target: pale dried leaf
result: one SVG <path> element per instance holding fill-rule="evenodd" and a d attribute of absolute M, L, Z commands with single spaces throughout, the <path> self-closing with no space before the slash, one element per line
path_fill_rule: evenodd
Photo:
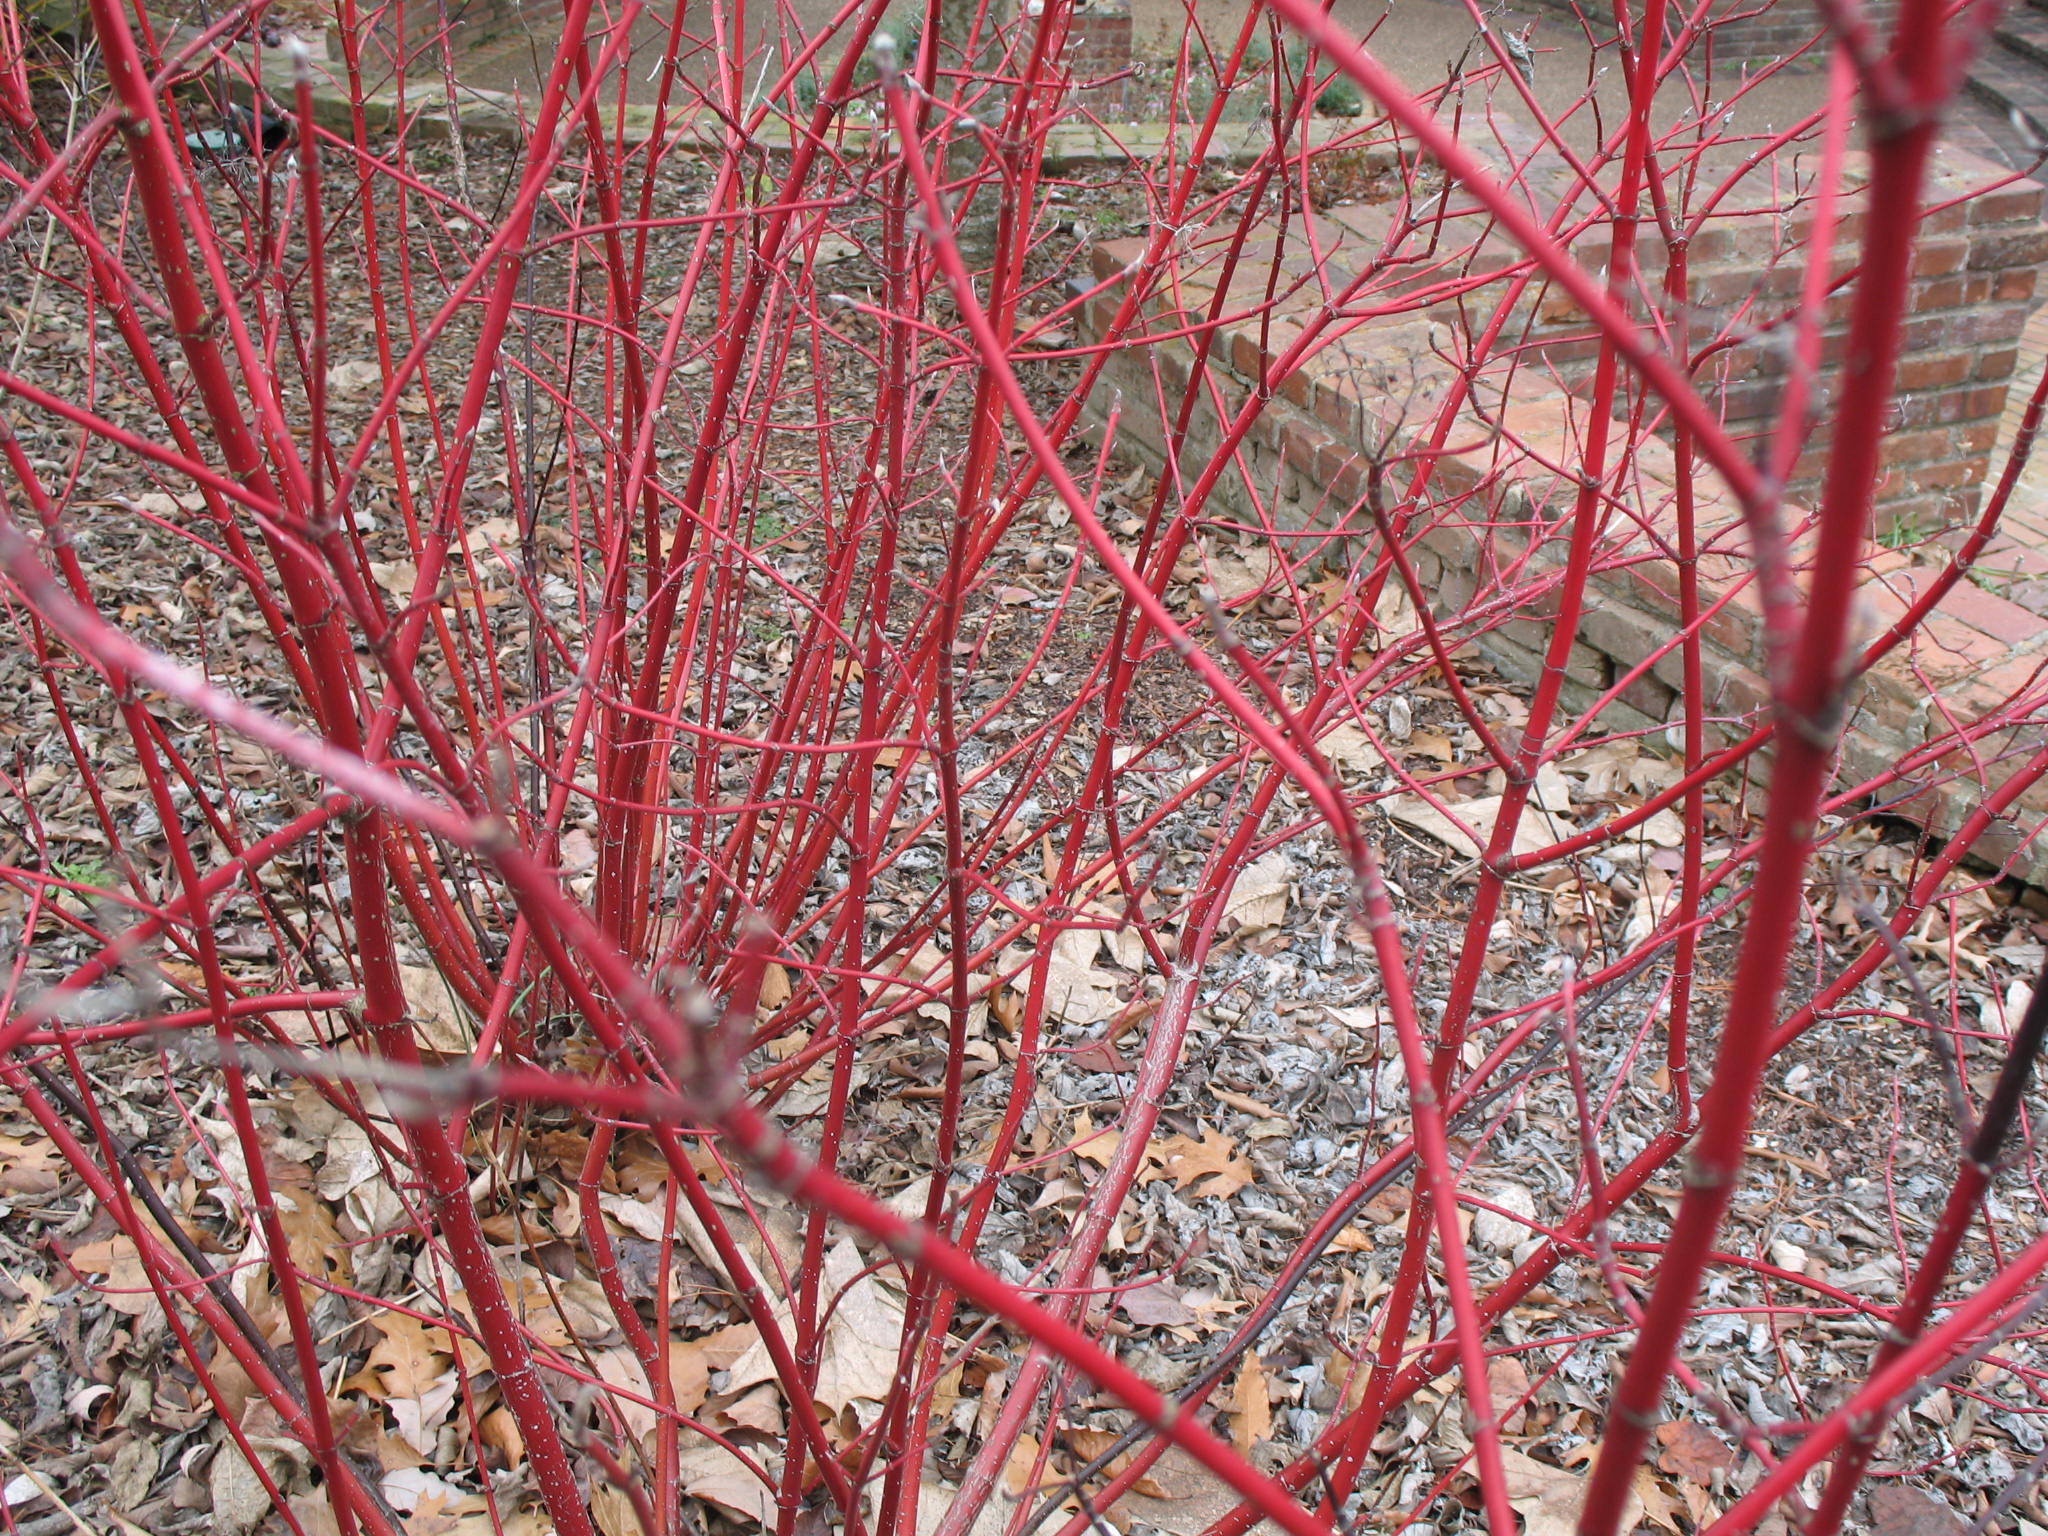
<path fill-rule="evenodd" d="M 1285 919 L 1290 897 L 1293 868 L 1286 854 L 1276 849 L 1246 867 L 1236 881 L 1225 907 L 1225 916 L 1236 920 L 1242 927 L 1253 930 L 1276 927 Z"/>
<path fill-rule="evenodd" d="M 473 1046 L 474 1038 L 446 983 L 432 966 L 400 966 L 400 978 L 416 1033 L 424 1047 L 445 1055 L 467 1055 Z"/>
<path fill-rule="evenodd" d="M 1451 808 L 1463 827 L 1418 795 L 1399 794 L 1382 802 L 1384 809 L 1403 825 L 1436 839 L 1468 858 L 1481 857 L 1483 841 L 1490 839 L 1501 808 L 1502 796 L 1492 795 L 1458 802 Z M 1573 833 L 1577 827 L 1532 805 L 1526 808 L 1517 825 L 1512 850 L 1515 855 L 1532 854 Z"/>
<path fill-rule="evenodd" d="M 1571 1471 L 1543 1463 L 1508 1447 L 1501 1452 L 1510 1502 L 1525 1521 L 1522 1536 L 1576 1536 L 1576 1526 L 1585 1495 L 1585 1478 Z M 1625 1501 L 1619 1529 L 1632 1530 L 1644 1517 L 1643 1503 L 1633 1486 Z"/>

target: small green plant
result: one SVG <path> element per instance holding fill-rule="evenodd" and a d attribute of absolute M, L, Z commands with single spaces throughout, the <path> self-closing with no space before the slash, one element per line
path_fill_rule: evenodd
<path fill-rule="evenodd" d="M 1881 519 L 1877 532 L 1878 542 L 1888 549 L 1899 550 L 1913 547 L 1928 541 L 1937 530 L 1937 525 L 1912 512 L 1895 512 Z"/>
<path fill-rule="evenodd" d="M 1363 115 L 1365 107 L 1363 95 L 1352 81 L 1341 75 L 1335 75 L 1316 96 L 1313 109 L 1317 115 L 1329 117 L 1357 117 Z M 1287 57 L 1290 78 L 1297 86 L 1306 84 L 1310 78 L 1307 51 L 1297 43 L 1288 50 Z M 1319 63 L 1318 74 L 1327 67 Z"/>
<path fill-rule="evenodd" d="M 51 870 L 59 879 L 77 885 L 104 889 L 110 887 L 115 878 L 113 870 L 105 861 L 97 857 L 88 857 L 83 859 L 54 861 Z"/>
<path fill-rule="evenodd" d="M 1225 119 L 1256 115 L 1262 106 L 1257 97 L 1265 90 L 1275 57 L 1270 42 L 1262 37 L 1249 44 L 1231 92 L 1234 99 Z M 1354 82 L 1339 75 L 1329 81 L 1317 95 L 1312 108 L 1317 115 L 1332 117 L 1357 117 L 1363 115 L 1366 101 Z M 1205 111 L 1219 88 L 1215 73 L 1222 60 L 1203 57 L 1191 71 L 1187 110 L 1197 115 Z M 1306 48 L 1298 43 L 1285 50 L 1286 80 L 1291 90 L 1306 84 L 1308 59 Z"/>
<path fill-rule="evenodd" d="M 2017 588 L 2024 584 L 2042 579 L 2039 575 L 2016 567 L 1989 567 L 1975 564 L 1969 571 L 1969 579 L 1979 588 L 1996 596 L 2011 598 Z"/>
<path fill-rule="evenodd" d="M 1338 76 L 1317 95 L 1314 110 L 1318 115 L 1328 117 L 1357 118 L 1364 115 L 1365 109 L 1364 97 L 1355 84 L 1346 77 Z"/>

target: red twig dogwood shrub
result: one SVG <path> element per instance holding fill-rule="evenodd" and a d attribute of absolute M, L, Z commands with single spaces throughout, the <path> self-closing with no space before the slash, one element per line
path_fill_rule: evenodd
<path fill-rule="evenodd" d="M 165 15 L 92 0 L 66 36 L 8 2 L 0 67 L 11 345 L 0 373 L 0 567 L 9 637 L 0 1081 L 94 1215 L 54 1243 L 73 1276 L 171 1343 L 175 1381 L 212 1429 L 215 1500 L 240 1477 L 281 1529 L 389 1533 L 455 1520 L 500 1530 L 1085 1531 L 1169 1462 L 1229 1493 L 1206 1530 L 1487 1529 L 1841 1529 L 1873 1473 L 1969 1494 L 1986 1530 L 2027 1505 L 2037 1464 L 1956 1480 L 1971 1447 L 1903 1411 L 1950 1387 L 2039 1449 L 2044 1378 L 2026 1345 L 2045 1282 L 2028 1093 L 2048 997 L 1979 981 L 2040 947 L 1987 890 L 2034 867 L 2030 792 L 2048 769 L 2032 675 L 1944 642 L 2020 491 L 2039 390 L 1990 489 L 1964 427 L 1913 475 L 1970 491 L 1950 540 L 1876 543 L 1915 409 L 1900 360 L 2003 382 L 2011 345 L 1930 296 L 1932 236 L 1952 235 L 1979 299 L 2013 266 L 1971 220 L 2029 184 L 1987 166 L 1954 192 L 1931 161 L 1993 7 L 1906 0 L 1895 19 L 1832 0 L 1824 34 L 1757 71 L 1714 62 L 1729 17 L 1654 1 L 1506 30 L 1472 7 L 1455 69 L 1418 90 L 1312 0 L 1196 14 L 1122 77 L 1077 75 L 1076 10 L 568 6 L 539 25 L 530 88 L 480 96 L 446 10 Z M 1756 1139 L 1780 1100 L 1823 1112 L 1890 1078 L 1832 1153 Z M 1811 1211 L 1859 1212 L 1870 1257 L 1852 1273 L 1834 1217 L 1786 1237 L 1759 1191 L 1779 1167 Z M 1746 102 L 1776 89 L 1805 102 L 1788 127 L 1737 128 Z M 1873 767 L 1867 731 L 1915 729 Z"/>

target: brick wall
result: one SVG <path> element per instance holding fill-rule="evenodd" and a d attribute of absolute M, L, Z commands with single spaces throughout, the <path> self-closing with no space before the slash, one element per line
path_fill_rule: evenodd
<path fill-rule="evenodd" d="M 1949 150 L 1930 174 L 1929 213 L 1916 252 L 1895 422 L 1884 449 L 1886 476 L 1877 493 L 1883 516 L 1904 526 L 1931 528 L 1966 520 L 1977 510 L 2022 330 L 2034 306 L 2039 268 L 2048 258 L 2042 187 L 2029 181 L 1961 201 L 2001 176 L 2001 169 L 1963 151 Z M 1806 201 L 1781 202 L 1766 178 L 1756 178 L 1730 195 L 1689 244 L 1689 339 L 1724 420 L 1739 437 L 1775 430 L 1792 366 L 1795 323 L 1803 312 L 1814 211 Z M 1570 296 L 1544 283 L 1527 294 L 1516 325 L 1529 357 L 1569 388 L 1586 386 L 1599 340 Z M 1851 292 L 1838 286 L 1825 305 L 1819 339 L 1823 376 L 1809 403 L 1813 433 L 1789 480 L 1795 497 L 1816 488 L 1830 438 L 1829 377 L 1846 342 Z M 1473 241 L 1479 252 L 1466 271 L 1511 271 L 1518 256 L 1476 208 L 1444 221 L 1443 246 Z M 1838 208 L 1833 279 L 1849 272 L 1862 230 L 1859 187 Z M 1597 219 L 1574 226 L 1568 244 L 1583 267 L 1600 272 L 1610 261 L 1610 230 Z M 1335 209 L 1331 218 L 1365 243 L 1386 239 L 1392 215 L 1387 208 Z M 1647 223 L 1637 253 L 1644 289 L 1661 290 L 1665 277 L 1661 242 Z M 1538 163 L 1529 182 L 1550 207 L 1572 192 L 1568 170 Z M 1506 290 L 1505 280 L 1463 297 L 1464 305 L 1487 302 Z M 1438 319 L 1455 320 L 1458 305 L 1447 302 L 1430 311 Z M 1436 279 L 1427 273 L 1407 286 L 1413 292 Z"/>
<path fill-rule="evenodd" d="M 1814 0 L 1720 0 L 1710 15 L 1707 36 L 1692 49 L 1695 62 L 1703 63 L 1710 57 L 1719 69 L 1736 71 L 1747 65 L 1753 68 L 1798 55 L 1794 69 L 1814 69 L 1826 64 L 1827 49 L 1808 46 L 1822 33 L 1824 24 Z M 1571 18 L 1575 31 L 1581 11 L 1597 34 L 1612 27 L 1612 8 L 1570 0 L 1526 0 L 1535 7 Z M 1889 32 L 1900 10 L 1900 0 L 1870 0 L 1860 9 L 1882 36 Z M 1673 27 L 1682 10 L 1674 7 Z"/>
<path fill-rule="evenodd" d="M 1069 101 L 1098 114 L 1119 114 L 1135 97 L 1130 80 L 1114 78 L 1131 67 L 1133 56 L 1133 24 L 1129 0 L 1078 0 L 1067 12 L 1060 67 L 1074 88 Z M 1022 11 L 1027 21 L 1041 13 L 1043 0 L 1024 0 Z"/>
<path fill-rule="evenodd" d="M 1284 379 L 1270 373 L 1324 289 L 1304 285 L 1305 300 L 1225 327 L 1210 376 L 1221 397 L 1200 396 L 1187 453 L 1202 462 L 1217 450 L 1223 425 L 1267 380 L 1271 393 L 1218 494 L 1220 516 L 1264 510 L 1311 541 L 1293 554 L 1352 560 L 1374 547 L 1362 512 L 1371 443 L 1403 490 L 1449 377 L 1450 332 L 1419 302 L 1424 285 L 1446 279 L 1442 268 L 1387 282 L 1354 310 L 1387 309 L 1405 288 L 1421 307 L 1367 319 Z M 1542 602 L 1517 598 L 1507 622 L 1470 622 L 1489 597 L 1561 568 L 1586 408 L 1568 368 L 1585 338 L 1582 322 L 1544 292 L 1525 299 L 1522 319 L 1547 338 L 1527 349 L 1511 383 L 1485 379 L 1435 461 L 1429 494 L 1417 508 L 1411 553 L 1438 611 L 1505 676 L 1528 685 L 1540 672 L 1549 635 Z M 1895 516 L 1938 502 L 1945 517 L 1975 503 L 2048 239 L 2039 187 L 2024 184 L 1942 208 L 1925 222 L 1897 425 L 1887 443 L 1882 501 Z M 1602 484 L 1613 511 L 1598 546 L 1591 601 L 1570 654 L 1564 702 L 1581 713 L 1615 690 L 1597 718 L 1600 730 L 1650 731 L 1671 719 L 1681 678 L 1675 651 L 1632 679 L 1629 674 L 1677 632 L 1676 471 L 1665 443 L 1639 435 L 1630 462 Z M 2048 625 L 2019 605 L 1964 583 L 1945 604 L 1938 634 L 1868 677 L 1845 747 L 1843 775 L 1858 782 L 1891 771 L 1951 718 L 1969 719 L 2048 650 Z M 1725 737 L 1762 721 L 1768 700 L 1758 613 L 1739 513 L 1709 470 L 1692 479 L 1703 553 L 1698 568 L 1713 615 L 1703 624 L 1712 714 Z M 1796 275 L 1803 210 L 1787 210 L 1771 224 L 1736 208 L 1694 242 L 1702 273 L 1726 272 L 1732 292 L 1783 287 Z M 1180 341 L 1117 352 L 1097 401 L 1121 390 L 1120 447 L 1160 455 L 1166 442 L 1158 402 L 1173 410 L 1187 393 L 1192 352 Z M 1885 808 L 1947 831 L 1978 802 L 1982 787 L 1936 768 L 1888 787 Z M 1867 634 L 1899 614 L 1930 573 L 1905 552 L 1873 545 L 1862 601 Z M 1337 280 L 1384 251 L 1385 219 L 1352 212 L 1319 231 Z M 1255 313 L 1273 271 L 1304 277 L 1306 265 L 1270 246 L 1248 253 L 1227 309 Z M 1768 358 L 1737 356 L 1721 390 L 1735 412 L 1769 410 Z M 1989 184 L 2002 173 L 1984 162 L 1950 151 L 1935 170 L 1932 202 Z M 1148 316 L 1162 330 L 1205 319 L 1209 295 L 1198 267 L 1176 286 L 1179 308 Z M 1143 247 L 1133 240 L 1097 250 L 1096 279 L 1119 276 Z M 1605 233 L 1593 230 L 1570 242 L 1575 256 L 1597 268 Z M 1113 290 L 1092 301 L 1086 321 L 1099 332 L 1117 301 Z M 2020 872 L 2048 880 L 2048 856 L 2029 851 Z M 1465 297 L 1472 314 L 1489 314 L 1492 282 Z M 1829 314 L 1827 359 L 1839 356 L 1840 315 Z M 1852 252 L 1859 196 L 1843 205 Z M 1561 355 L 1558 369 L 1540 366 L 1547 350 Z"/>

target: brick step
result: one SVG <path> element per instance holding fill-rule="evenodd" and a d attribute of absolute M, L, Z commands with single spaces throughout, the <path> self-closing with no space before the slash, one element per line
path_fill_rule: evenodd
<path fill-rule="evenodd" d="M 1993 40 L 1999 48 L 2038 69 L 2048 68 L 2048 12 L 2029 6 L 2008 10 L 1993 33 Z"/>
<path fill-rule="evenodd" d="M 1966 86 L 1972 94 L 1998 108 L 2024 114 L 2038 124 L 2048 124 L 2048 72 L 2038 63 L 2001 48 L 1982 55 L 1972 67 Z"/>

